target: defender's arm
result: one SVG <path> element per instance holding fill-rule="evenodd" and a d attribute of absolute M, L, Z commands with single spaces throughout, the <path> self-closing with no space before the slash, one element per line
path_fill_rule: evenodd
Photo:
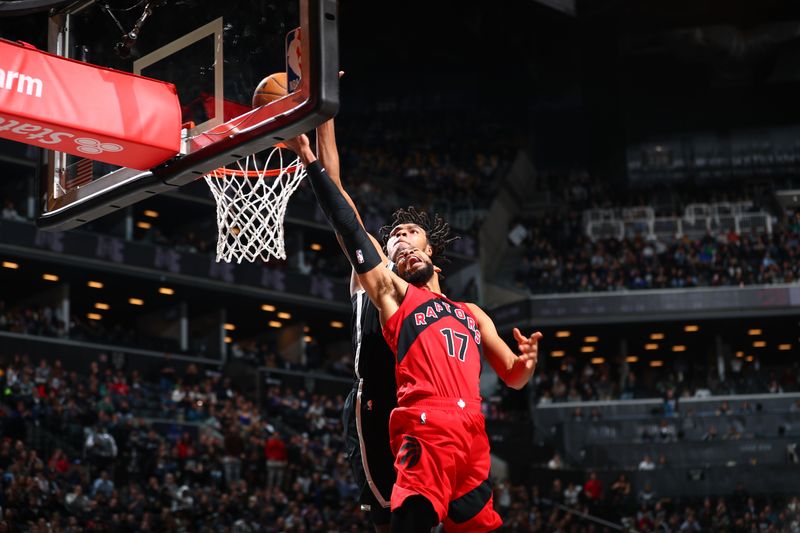
<path fill-rule="evenodd" d="M 337 235 L 348 259 L 353 267 L 361 285 L 379 311 L 382 323 L 396 312 L 407 288 L 407 283 L 388 269 L 383 268 L 384 256 L 365 230 L 351 204 L 347 202 L 340 189 L 327 173 L 310 148 L 308 138 L 304 135 L 285 143 L 297 153 L 307 170 L 308 178 L 319 204 Z"/>
<path fill-rule="evenodd" d="M 339 190 L 345 200 L 352 208 L 359 223 L 363 228 L 363 221 L 354 202 L 343 186 L 340 176 L 340 164 L 335 134 L 334 119 L 330 119 L 319 126 L 316 131 L 317 135 L 317 152 L 319 156 L 319 160 L 327 172 L 330 178 Z M 361 287 L 357 275 L 354 269 L 351 278 L 350 289 L 352 294 Z M 370 239 L 376 247 L 382 259 L 384 265 L 389 262 L 377 240 L 371 235 L 369 235 Z M 337 239 L 344 252 L 347 253 L 340 237 L 337 232 Z"/>

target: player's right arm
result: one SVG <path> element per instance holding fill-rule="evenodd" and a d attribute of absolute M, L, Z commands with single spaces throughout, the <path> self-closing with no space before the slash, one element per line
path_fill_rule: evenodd
<path fill-rule="evenodd" d="M 287 146 L 298 154 L 308 173 L 308 178 L 318 202 L 335 232 L 340 243 L 357 276 L 359 282 L 378 310 L 382 324 L 397 311 L 406 291 L 408 284 L 389 269 L 382 267 L 386 258 L 379 246 L 364 228 L 352 204 L 347 201 L 340 188 L 328 174 L 312 150 L 307 135 L 302 135 L 286 142 Z"/>
<path fill-rule="evenodd" d="M 335 120 L 331 119 L 317 127 L 317 152 L 319 160 L 330 178 L 339 190 L 345 200 L 352 208 L 359 223 L 363 226 L 363 222 L 353 200 L 344 188 L 341 181 L 340 174 L 340 165 L 338 151 L 336 143 L 334 121 Z M 360 288 L 360 283 L 357 274 L 354 269 L 351 278 L 350 289 L 352 294 Z M 378 250 L 382 258 L 382 265 L 390 262 L 383 252 L 381 247 L 377 241 L 373 236 L 368 234 L 371 240 Z M 347 253 L 341 238 L 337 233 L 337 239 L 344 252 Z"/>

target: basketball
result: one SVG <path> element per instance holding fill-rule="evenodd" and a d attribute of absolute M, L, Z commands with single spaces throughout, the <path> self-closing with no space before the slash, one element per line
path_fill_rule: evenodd
<path fill-rule="evenodd" d="M 270 103 L 288 94 L 287 74 L 284 72 L 278 72 L 265 77 L 259 84 L 256 89 L 253 96 L 252 103 L 252 107 L 259 107 Z"/>

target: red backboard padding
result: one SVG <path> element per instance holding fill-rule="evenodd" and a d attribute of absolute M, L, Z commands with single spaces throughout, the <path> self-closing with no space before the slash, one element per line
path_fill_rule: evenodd
<path fill-rule="evenodd" d="M 176 90 L 172 84 L 64 58 L 37 50 L 29 45 L 14 43 L 0 39 L 0 137 L 78 156 L 141 170 L 149 169 L 176 155 L 180 146 L 181 112 Z"/>

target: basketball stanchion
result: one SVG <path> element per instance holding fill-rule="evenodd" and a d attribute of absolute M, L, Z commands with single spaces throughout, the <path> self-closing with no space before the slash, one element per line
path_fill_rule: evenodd
<path fill-rule="evenodd" d="M 294 154 L 290 152 L 292 158 L 289 164 L 285 164 L 282 146 L 278 145 L 270 150 L 264 162 L 260 165 L 256 154 L 252 154 L 228 166 L 215 169 L 204 177 L 217 204 L 216 210 L 218 231 L 216 261 L 221 262 L 253 262 L 260 259 L 267 262 L 271 257 L 282 260 L 286 258 L 284 243 L 284 220 L 289 199 L 307 173 Z"/>

